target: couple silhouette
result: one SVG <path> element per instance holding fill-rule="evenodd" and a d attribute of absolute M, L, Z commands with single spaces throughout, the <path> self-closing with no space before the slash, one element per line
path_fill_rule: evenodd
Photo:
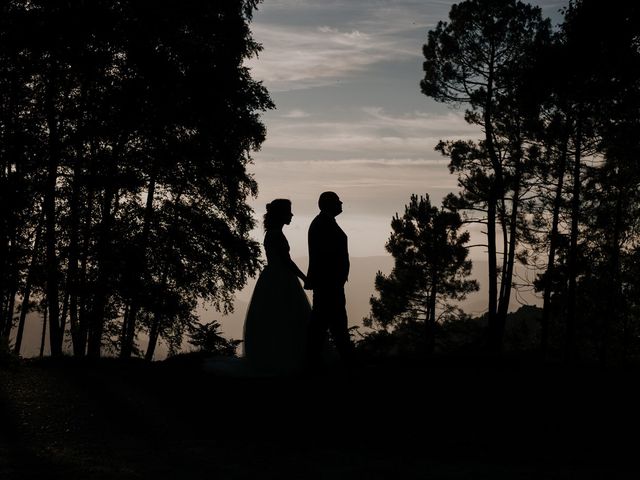
<path fill-rule="evenodd" d="M 342 361 L 348 365 L 352 363 L 354 354 L 353 347 L 349 336 L 344 288 L 349 272 L 347 237 L 334 218 L 342 212 L 342 202 L 335 192 L 324 192 L 319 196 L 318 205 L 320 212 L 311 223 L 308 232 L 309 266 L 306 276 L 291 259 L 289 244 L 283 232 L 284 225 L 289 225 L 293 217 L 290 200 L 277 198 L 267 205 L 267 212 L 264 217 L 264 246 L 267 262 L 257 281 L 246 316 L 244 328 L 244 360 L 252 370 L 269 374 L 288 374 L 306 371 L 317 372 L 332 353 L 331 345 L 327 342 L 327 332 L 331 333 L 335 347 Z M 304 289 L 313 290 L 313 308 L 309 303 L 299 279 L 304 283 Z"/>

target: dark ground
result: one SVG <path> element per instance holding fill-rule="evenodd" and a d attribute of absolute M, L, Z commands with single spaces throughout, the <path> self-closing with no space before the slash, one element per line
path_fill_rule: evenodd
<path fill-rule="evenodd" d="M 103 479 L 383 479 L 592 479 L 640 478 L 640 406 L 637 386 L 640 370 L 536 365 L 506 360 L 499 364 L 473 359 L 440 359 L 427 366 L 397 362 L 360 367 L 349 376 L 337 370 L 312 378 L 270 379 L 229 379 L 202 372 L 196 358 L 153 363 L 108 360 L 92 363 L 63 359 L 59 361 L 22 361 L 0 366 L 0 480 L 28 478 Z"/>

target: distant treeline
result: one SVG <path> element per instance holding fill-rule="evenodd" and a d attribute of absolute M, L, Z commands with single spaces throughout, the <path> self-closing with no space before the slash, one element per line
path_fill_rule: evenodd
<path fill-rule="evenodd" d="M 478 223 L 484 229 L 489 268 L 487 312 L 484 318 L 486 345 L 493 353 L 503 351 L 508 308 L 514 296 L 511 290 L 524 282 L 514 276 L 515 261 L 542 272 L 534 283 L 544 300 L 538 329 L 533 333 L 538 350 L 568 360 L 591 359 L 624 361 L 640 357 L 640 6 L 637 2 L 586 0 L 571 1 L 563 11 L 563 23 L 555 30 L 537 7 L 513 0 L 467 0 L 452 6 L 448 21 L 439 22 L 429 33 L 423 49 L 425 60 L 421 91 L 430 98 L 465 110 L 466 121 L 481 128 L 484 137 L 477 141 L 441 141 L 436 149 L 450 159 L 449 170 L 457 176 L 460 192 L 446 197 L 441 210 L 459 213 L 464 223 Z M 397 260 L 391 277 L 378 276 L 376 283 L 381 298 L 372 298 L 373 311 L 368 324 L 381 329 L 383 339 L 390 329 L 407 332 L 410 321 L 445 323 L 452 319 L 450 303 L 441 303 L 435 316 L 428 306 L 434 297 L 452 296 L 446 289 L 437 290 L 447 274 L 445 266 L 430 272 L 419 292 L 407 271 L 416 266 L 416 229 L 432 236 L 415 214 L 402 242 L 398 241 L 398 216 L 392 222 L 394 231 L 387 247 Z M 406 288 L 390 287 L 388 281 L 403 282 Z M 417 207 L 414 197 L 404 217 Z M 425 252 L 434 244 L 421 239 Z M 469 272 L 458 270 L 458 281 Z M 411 308 L 419 314 L 406 317 Z M 432 325 L 426 331 L 428 336 L 435 331 Z M 433 338 L 426 341 L 433 349 Z"/>
<path fill-rule="evenodd" d="M 43 313 L 48 325 L 51 354 L 59 356 L 70 339 L 73 355 L 98 357 L 105 349 L 124 357 L 144 354 L 151 359 L 160 336 L 175 350 L 180 347 L 183 334 L 196 325 L 195 306 L 205 300 L 224 310 L 231 306 L 232 294 L 259 268 L 259 245 L 248 237 L 255 221 L 245 200 L 257 192 L 256 183 L 246 170 L 252 151 L 259 148 L 266 134 L 258 114 L 273 106 L 266 90 L 251 77 L 243 62 L 260 50 L 248 27 L 259 0 L 71 0 L 59 3 L 46 0 L 10 0 L 0 5 L 0 336 L 6 349 L 12 328 L 15 336 L 14 351 L 20 353 L 26 314 L 34 309 Z M 140 332 L 148 333 L 149 345 L 135 341 Z"/>

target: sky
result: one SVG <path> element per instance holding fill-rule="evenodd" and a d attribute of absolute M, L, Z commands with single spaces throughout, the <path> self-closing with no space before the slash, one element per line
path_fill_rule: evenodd
<path fill-rule="evenodd" d="M 295 218 L 284 230 L 290 244 L 292 256 L 305 271 L 307 260 L 307 229 L 317 211 L 317 197 L 325 190 L 335 191 L 344 202 L 343 213 L 336 219 L 348 236 L 352 267 L 347 290 L 347 307 L 350 325 L 359 324 L 368 311 L 376 271 L 390 272 L 392 260 L 383 248 L 390 233 L 390 220 L 396 212 L 402 213 L 412 193 L 427 194 L 437 206 L 448 192 L 457 191 L 456 178 L 447 171 L 448 160 L 433 150 L 439 139 L 481 138 L 482 132 L 464 122 L 463 113 L 432 101 L 420 92 L 419 83 L 422 77 L 422 48 L 428 32 L 438 21 L 447 19 L 453 1 L 417 0 L 264 0 L 254 18 L 252 29 L 255 38 L 264 48 L 261 54 L 247 63 L 255 79 L 262 81 L 269 91 L 277 108 L 263 115 L 268 137 L 249 168 L 259 184 L 259 196 L 249 202 L 260 220 L 267 203 L 275 198 L 290 198 Z M 220 320 L 225 337 L 241 338 L 245 311 L 255 284 L 253 278 L 236 296 L 235 313 L 225 317 L 210 308 L 199 311 L 201 321 Z M 477 314 L 485 310 L 486 298 L 483 283 L 486 277 L 485 254 L 481 249 L 472 249 L 470 256 L 474 261 L 474 275 L 481 281 L 481 290 L 470 297 L 464 307 L 468 313 Z M 558 11 L 568 1 L 538 0 L 529 3 L 541 6 L 544 14 L 556 24 L 562 19 Z M 29 322 L 24 355 L 37 355 L 40 322 Z M 166 356 L 166 345 L 161 341 L 155 358 Z M 260 224 L 251 234 L 261 243 L 263 234 Z M 530 294 L 522 303 L 532 303 L 536 300 Z M 472 236 L 479 238 L 481 232 L 471 230 Z"/>
<path fill-rule="evenodd" d="M 247 62 L 254 78 L 263 82 L 277 107 L 262 116 L 267 129 L 267 138 L 250 169 L 259 184 L 259 196 L 250 202 L 260 220 L 268 202 L 275 198 L 288 198 L 292 201 L 294 217 L 290 226 L 285 227 L 293 258 L 307 256 L 306 231 L 317 210 L 317 198 L 323 190 L 336 191 L 345 204 L 338 221 L 349 237 L 350 256 L 359 257 L 386 255 L 384 247 L 390 232 L 390 220 L 396 212 L 402 213 L 412 193 L 428 195 L 436 206 L 448 192 L 457 191 L 456 178 L 447 171 L 448 160 L 433 149 L 440 139 L 477 139 L 483 135 L 478 128 L 465 123 L 462 111 L 435 102 L 420 93 L 419 83 L 422 77 L 422 48 L 428 32 L 441 20 L 446 20 L 453 1 L 416 0 L 265 0 L 254 17 L 252 28 L 255 39 L 264 47 L 259 57 Z M 544 14 L 556 25 L 561 19 L 559 11 L 568 1 L 538 0 L 530 3 L 541 7 Z M 252 236 L 261 242 L 263 229 L 256 227 Z M 472 251 L 471 257 L 482 258 L 483 252 Z"/>

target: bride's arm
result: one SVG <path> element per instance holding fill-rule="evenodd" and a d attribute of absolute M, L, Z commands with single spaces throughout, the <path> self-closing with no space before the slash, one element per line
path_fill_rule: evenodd
<path fill-rule="evenodd" d="M 281 255 L 285 258 L 285 263 L 294 274 L 304 282 L 306 282 L 306 275 L 302 272 L 291 258 L 289 251 L 289 246 L 287 241 L 283 234 L 281 234 L 279 246 L 281 250 Z"/>
<path fill-rule="evenodd" d="M 302 272 L 291 258 L 289 258 L 289 265 L 290 267 L 296 275 L 298 277 L 304 282 L 306 282 L 306 275 Z"/>

